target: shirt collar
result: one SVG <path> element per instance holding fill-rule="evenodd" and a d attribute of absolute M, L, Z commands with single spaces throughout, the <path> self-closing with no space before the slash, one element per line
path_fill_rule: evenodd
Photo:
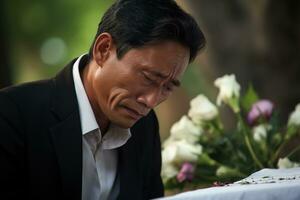
<path fill-rule="evenodd" d="M 84 55 L 81 55 L 76 61 L 73 66 L 73 76 L 76 94 L 78 102 L 80 118 L 82 133 L 84 135 L 96 129 L 100 130 L 99 126 L 97 122 L 93 111 L 84 88 L 80 75 L 79 69 L 80 61 Z M 119 147 L 125 144 L 127 141 L 131 136 L 131 134 L 130 129 L 125 129 L 118 126 L 114 124 L 111 124 L 109 128 L 107 133 L 104 135 L 102 143 L 103 143 L 103 148 L 106 149 L 110 149 Z M 100 132 L 100 136 L 101 138 L 101 134 Z"/>
<path fill-rule="evenodd" d="M 83 135 L 91 131 L 99 128 L 89 101 L 84 88 L 80 75 L 79 70 L 79 65 L 80 61 L 83 56 L 82 54 L 76 61 L 73 66 L 73 76 L 76 94 L 78 102 L 80 118 L 82 133 Z"/>
<path fill-rule="evenodd" d="M 102 143 L 102 148 L 105 149 L 111 149 L 119 147 L 125 144 L 127 141 L 131 136 L 130 129 L 125 129 L 118 126 L 114 124 L 110 124 L 110 126 L 107 133 L 104 135 Z"/>

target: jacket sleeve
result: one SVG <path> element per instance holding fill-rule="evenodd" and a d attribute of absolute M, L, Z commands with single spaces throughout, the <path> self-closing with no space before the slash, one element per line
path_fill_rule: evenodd
<path fill-rule="evenodd" d="M 10 99 L 1 92 L 0 93 L 0 177 L 1 185 L 0 189 L 1 199 L 20 199 L 25 197 L 26 186 L 25 181 L 25 166 L 24 162 L 25 158 L 24 145 L 24 139 L 20 130 L 21 126 L 20 120 L 17 120 L 20 118 L 17 107 Z"/>
<path fill-rule="evenodd" d="M 153 149 L 152 167 L 151 174 L 150 183 L 151 187 L 149 188 L 149 192 L 148 199 L 151 199 L 161 197 L 164 195 L 164 190 L 162 181 L 161 176 L 161 145 L 160 138 L 158 121 L 156 116 L 154 112 L 153 113 L 153 119 L 155 131 L 154 130 Z"/>

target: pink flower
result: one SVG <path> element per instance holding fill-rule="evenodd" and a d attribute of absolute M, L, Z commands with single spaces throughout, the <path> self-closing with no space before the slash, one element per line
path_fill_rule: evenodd
<path fill-rule="evenodd" d="M 260 100 L 258 101 L 252 105 L 250 112 L 248 114 L 248 118 L 247 116 L 248 122 L 251 126 L 252 125 L 261 117 L 267 119 L 271 116 L 273 109 L 274 106 L 272 102 L 268 100 Z"/>
<path fill-rule="evenodd" d="M 185 162 L 182 166 L 180 171 L 177 175 L 177 179 L 180 183 L 186 180 L 189 181 L 191 181 L 193 179 L 194 175 L 195 168 L 194 165 L 188 162 Z"/>

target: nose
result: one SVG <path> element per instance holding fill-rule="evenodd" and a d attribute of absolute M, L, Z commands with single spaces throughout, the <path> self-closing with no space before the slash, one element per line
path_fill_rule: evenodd
<path fill-rule="evenodd" d="M 160 103 L 164 100 L 164 98 L 161 93 L 160 90 L 156 90 L 154 91 L 150 91 L 152 92 L 145 93 L 141 95 L 137 98 L 137 102 L 138 102 L 145 105 L 146 107 L 151 109 L 158 105 Z"/>

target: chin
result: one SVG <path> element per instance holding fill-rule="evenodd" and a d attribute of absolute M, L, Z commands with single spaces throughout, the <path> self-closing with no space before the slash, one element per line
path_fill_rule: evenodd
<path fill-rule="evenodd" d="M 122 128 L 127 129 L 132 127 L 137 121 L 138 120 L 128 119 L 120 119 L 118 120 L 112 120 L 112 122 Z"/>

